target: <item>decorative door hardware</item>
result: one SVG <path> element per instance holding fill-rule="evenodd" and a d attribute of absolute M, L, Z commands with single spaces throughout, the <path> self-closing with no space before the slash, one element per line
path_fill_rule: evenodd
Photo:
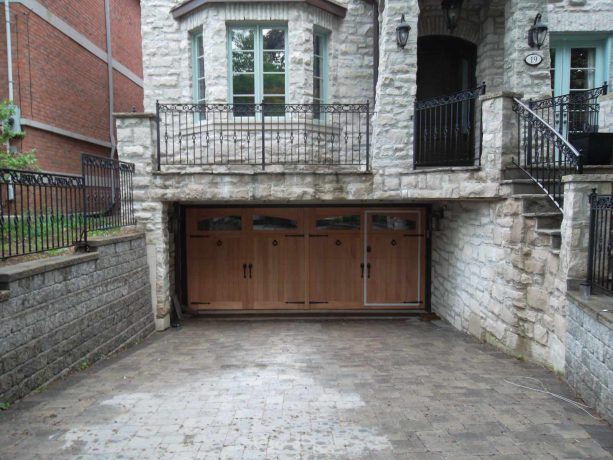
<path fill-rule="evenodd" d="M 247 277 L 246 268 L 247 270 L 247 264 L 243 264 L 243 275 L 245 280 Z"/>

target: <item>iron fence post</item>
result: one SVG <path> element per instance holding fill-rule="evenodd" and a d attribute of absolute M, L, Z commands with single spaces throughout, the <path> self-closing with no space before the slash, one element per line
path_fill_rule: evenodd
<path fill-rule="evenodd" d="M 82 196 L 83 202 L 82 206 L 83 214 L 83 227 L 84 225 L 83 234 L 83 238 L 86 250 L 87 248 L 88 235 L 87 214 L 87 189 L 86 184 L 87 182 L 86 177 L 86 173 L 87 169 L 85 163 L 85 154 L 81 154 L 82 178 Z"/>
<path fill-rule="evenodd" d="M 413 168 L 411 169 L 416 170 L 417 158 L 417 108 L 417 104 L 418 103 L 414 102 L 413 111 L 413 156 L 412 160 L 413 164 Z"/>
<path fill-rule="evenodd" d="M 160 150 L 161 146 L 160 137 L 160 105 L 158 100 L 156 100 L 156 118 L 157 148 L 157 171 L 161 171 L 161 154 Z"/>
<path fill-rule="evenodd" d="M 594 188 L 589 196 L 590 215 L 589 234 L 588 251 L 588 255 L 587 278 L 586 283 L 590 291 L 592 287 L 593 283 L 593 265 L 594 257 L 595 229 L 596 211 L 594 207 L 594 202 L 597 196 L 596 189 Z"/>
<path fill-rule="evenodd" d="M 261 107 L 261 137 L 262 157 L 262 161 L 261 159 L 262 166 L 262 170 L 265 170 L 265 104 L 266 103 L 262 102 Z"/>

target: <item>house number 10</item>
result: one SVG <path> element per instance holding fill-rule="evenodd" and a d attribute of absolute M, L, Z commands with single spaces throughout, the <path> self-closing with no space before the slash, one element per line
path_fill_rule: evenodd
<path fill-rule="evenodd" d="M 525 57 L 525 63 L 531 66 L 536 66 L 540 64 L 543 60 L 542 56 L 538 54 L 530 54 Z"/>

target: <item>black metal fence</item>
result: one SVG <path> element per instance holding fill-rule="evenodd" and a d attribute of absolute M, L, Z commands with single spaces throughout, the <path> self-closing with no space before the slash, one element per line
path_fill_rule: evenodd
<path fill-rule="evenodd" d="M 414 123 L 414 167 L 427 166 L 466 166 L 479 164 L 481 155 L 481 139 L 477 145 L 475 141 L 476 113 L 476 99 L 485 93 L 486 85 L 484 84 L 476 88 L 459 92 L 449 95 L 415 102 Z"/>
<path fill-rule="evenodd" d="M 535 112 L 538 116 L 568 139 L 569 135 L 584 133 L 591 133 L 598 132 L 599 122 L 599 112 L 600 106 L 598 102 L 599 96 L 607 94 L 608 88 L 608 84 L 606 81 L 603 86 L 583 91 L 578 91 L 556 97 L 535 101 L 531 99 L 528 103 L 528 107 Z"/>
<path fill-rule="evenodd" d="M 590 206 L 590 220 L 589 241 L 588 264 L 588 284 L 598 289 L 613 293 L 613 229 L 612 225 L 613 221 L 613 195 L 597 195 L 595 188 L 589 198 Z"/>
<path fill-rule="evenodd" d="M 186 165 L 258 165 L 264 169 L 267 165 L 338 165 L 361 166 L 368 170 L 370 162 L 370 107 L 368 103 L 361 104 L 156 104 L 158 155 L 158 171 L 165 166 Z"/>
<path fill-rule="evenodd" d="M 553 200 L 558 207 L 562 210 L 563 202 L 563 191 L 562 176 L 569 174 L 582 172 L 582 155 L 565 138 L 564 136 L 542 118 L 527 105 L 515 98 L 513 102 L 513 109 L 517 114 L 518 138 L 518 157 L 513 159 L 514 163 L 531 177 Z"/>
<path fill-rule="evenodd" d="M 135 165 L 88 155 L 82 155 L 82 176 L 7 169 L 0 169 L 0 259 L 59 249 L 87 243 L 88 232 L 135 224 L 132 193 L 132 179 Z"/>

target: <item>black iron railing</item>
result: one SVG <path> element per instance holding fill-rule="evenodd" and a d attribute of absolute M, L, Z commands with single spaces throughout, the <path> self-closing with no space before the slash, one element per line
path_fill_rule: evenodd
<path fill-rule="evenodd" d="M 84 209 L 86 226 L 88 231 L 106 229 L 132 225 L 136 223 L 134 212 L 133 187 L 134 164 L 98 156 L 82 154 L 82 173 L 84 181 Z"/>
<path fill-rule="evenodd" d="M 88 155 L 82 155 L 83 175 L 79 176 L 7 169 L 0 169 L 0 259 L 59 249 L 87 243 L 88 232 L 135 224 L 132 193 L 132 178 L 135 165 Z"/>
<path fill-rule="evenodd" d="M 84 217 L 82 209 L 84 182 L 83 177 L 6 169 L 1 169 L 0 174 L 0 250 L 2 259 L 25 254 L 34 253 L 71 246 L 82 241 L 85 229 Z"/>
<path fill-rule="evenodd" d="M 368 103 L 361 104 L 156 104 L 158 155 L 158 171 L 166 166 L 187 165 L 256 165 L 264 168 L 268 165 L 345 165 L 369 168 L 370 160 L 370 108 Z"/>
<path fill-rule="evenodd" d="M 613 293 L 613 254 L 612 250 L 613 238 L 613 195 L 597 195 L 595 188 L 589 198 L 590 206 L 590 221 L 588 259 L 588 271 L 587 282 L 589 286 Z"/>
<path fill-rule="evenodd" d="M 600 107 L 598 101 L 599 96 L 607 94 L 608 86 L 606 81 L 603 86 L 583 91 L 578 91 L 556 97 L 539 100 L 530 100 L 527 105 L 542 119 L 568 139 L 569 135 L 576 134 L 598 132 L 599 120 L 599 111 Z"/>
<path fill-rule="evenodd" d="M 552 199 L 561 211 L 563 204 L 563 190 L 562 177 L 569 174 L 582 173 L 582 155 L 566 140 L 564 136 L 532 110 L 529 106 L 514 97 L 513 110 L 517 113 L 518 139 L 518 157 L 513 159 L 513 163 L 529 175 Z"/>
<path fill-rule="evenodd" d="M 479 87 L 445 96 L 415 102 L 414 123 L 414 152 L 413 161 L 414 167 L 427 166 L 466 166 L 479 164 L 481 155 L 481 140 L 476 146 L 475 139 L 475 125 L 476 99 L 485 93 L 486 85 L 484 84 Z"/>

